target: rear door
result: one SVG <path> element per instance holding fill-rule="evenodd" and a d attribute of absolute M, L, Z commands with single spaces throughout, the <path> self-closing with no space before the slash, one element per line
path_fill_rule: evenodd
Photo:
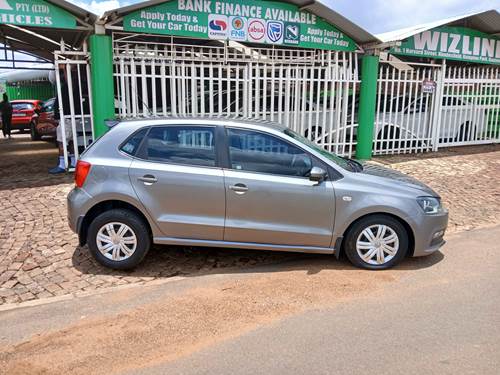
<path fill-rule="evenodd" d="M 216 148 L 216 126 L 181 125 L 153 126 L 144 140 L 135 160 L 131 164 L 129 175 L 133 186 L 140 200 L 159 226 L 165 237 L 210 240 L 223 240 L 225 213 L 225 200 L 223 171 L 218 166 Z"/>
<path fill-rule="evenodd" d="M 327 248 L 331 246 L 335 212 L 335 196 L 332 182 L 328 180 L 318 184 L 309 180 L 308 173 L 314 165 L 327 169 L 304 150 L 274 135 L 258 131 L 234 128 L 227 128 L 229 167 L 224 170 L 226 194 L 226 224 L 224 241 L 237 242 Z"/>

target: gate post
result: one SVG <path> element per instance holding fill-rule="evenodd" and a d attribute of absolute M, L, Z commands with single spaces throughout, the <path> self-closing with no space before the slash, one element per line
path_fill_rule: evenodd
<path fill-rule="evenodd" d="M 362 160 L 371 159 L 373 147 L 373 136 L 375 117 L 379 63 L 379 56 L 366 55 L 362 57 L 361 80 L 359 103 L 359 109 L 356 154 L 356 158 Z"/>
<path fill-rule="evenodd" d="M 104 134 L 108 129 L 104 121 L 115 118 L 113 71 L 113 55 L 112 40 L 110 36 L 94 34 L 90 36 L 91 68 L 92 97 L 93 107 L 94 135 L 96 138 Z"/>

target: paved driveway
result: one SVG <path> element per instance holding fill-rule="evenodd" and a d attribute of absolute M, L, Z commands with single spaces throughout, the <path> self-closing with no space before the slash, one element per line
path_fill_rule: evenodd
<path fill-rule="evenodd" d="M 152 249 L 144 264 L 133 272 L 116 272 L 101 267 L 89 255 L 87 249 L 78 247 L 77 238 L 68 228 L 66 217 L 65 198 L 72 185 L 72 175 L 50 176 L 46 172 L 57 160 L 57 149 L 49 142 L 31 142 L 27 136 L 17 136 L 10 142 L 0 138 L 0 304 L 13 303 L 73 293 L 78 294 L 126 284 L 145 283 L 178 275 L 193 275 L 231 268 L 243 269 L 268 264 L 314 256 L 297 254 L 243 251 L 233 252 L 221 249 L 203 249 L 180 247 Z M 377 161 L 391 166 L 416 177 L 427 183 L 443 195 L 444 202 L 451 210 L 450 231 L 458 231 L 500 223 L 500 145 L 456 149 L 432 155 L 378 158 Z"/>

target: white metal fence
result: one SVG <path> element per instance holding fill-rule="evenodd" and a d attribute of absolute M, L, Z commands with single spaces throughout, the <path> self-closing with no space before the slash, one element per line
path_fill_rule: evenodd
<path fill-rule="evenodd" d="M 59 132 L 63 146 L 65 163 L 66 168 L 73 168 L 76 160 L 78 159 L 80 152 L 90 145 L 94 138 L 90 67 L 88 61 L 89 55 L 85 48 L 82 52 L 72 51 L 60 51 L 55 53 L 55 72 L 57 88 L 58 108 L 54 108 L 55 112 L 59 111 Z"/>
<path fill-rule="evenodd" d="M 268 120 L 281 123 L 315 141 L 329 150 L 339 154 L 351 156 L 354 150 L 357 121 L 357 92 L 359 84 L 357 57 L 355 53 L 326 51 L 265 48 L 252 49 L 238 44 L 226 44 L 219 46 L 207 46 L 169 43 L 134 41 L 134 34 L 114 34 L 114 71 L 117 96 L 115 100 L 117 115 L 122 118 L 177 116 L 233 116 Z"/>
<path fill-rule="evenodd" d="M 380 66 L 378 85 L 376 113 L 374 131 L 374 154 L 390 154 L 435 151 L 440 147 L 480 144 L 500 142 L 500 69 L 496 67 L 461 67 L 432 64 L 391 65 L 385 62 Z M 435 89 L 432 93 L 423 89 L 424 80 L 435 84 Z"/>

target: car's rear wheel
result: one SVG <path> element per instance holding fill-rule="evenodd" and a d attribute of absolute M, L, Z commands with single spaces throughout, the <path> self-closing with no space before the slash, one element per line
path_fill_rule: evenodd
<path fill-rule="evenodd" d="M 405 256 L 408 250 L 409 242 L 408 234 L 405 228 L 399 221 L 392 217 L 387 215 L 372 215 L 364 218 L 355 223 L 349 230 L 345 238 L 345 244 L 344 249 L 347 256 L 353 265 L 362 268 L 374 270 L 379 270 L 391 268 L 402 260 Z"/>
<path fill-rule="evenodd" d="M 36 124 L 33 122 L 31 122 L 30 127 L 30 132 L 31 140 L 33 141 L 37 141 L 41 139 L 41 137 L 37 130 L 36 129 Z"/>
<path fill-rule="evenodd" d="M 115 209 L 105 212 L 96 217 L 89 226 L 87 241 L 90 250 L 93 256 L 100 264 L 113 269 L 123 270 L 135 268 L 145 257 L 151 245 L 151 240 L 148 228 L 146 224 L 138 215 L 131 211 L 123 209 Z"/>

